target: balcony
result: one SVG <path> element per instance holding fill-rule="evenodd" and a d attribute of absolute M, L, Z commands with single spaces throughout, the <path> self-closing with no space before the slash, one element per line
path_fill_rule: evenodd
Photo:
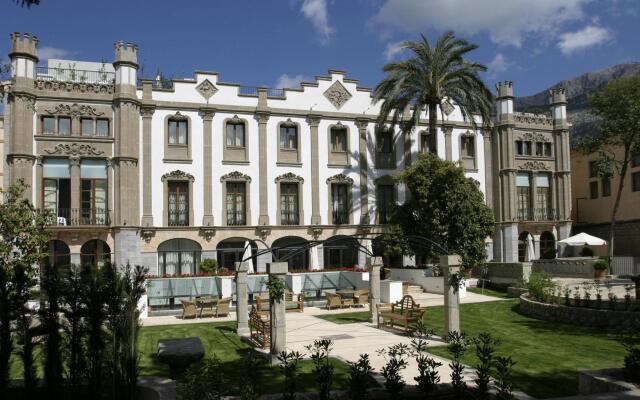
<path fill-rule="evenodd" d="M 516 221 L 551 221 L 558 220 L 558 216 L 555 210 L 550 208 L 538 208 L 534 209 L 518 209 Z"/>
<path fill-rule="evenodd" d="M 51 215 L 48 225 L 53 226 L 110 226 L 110 210 L 99 208 L 59 208 L 56 210 L 48 210 L 51 214 Z"/>
<path fill-rule="evenodd" d="M 44 81 L 66 82 L 92 84 L 111 85 L 115 85 L 115 73 L 104 71 L 91 71 L 71 69 L 56 68 L 40 67 L 36 67 L 36 79 Z"/>

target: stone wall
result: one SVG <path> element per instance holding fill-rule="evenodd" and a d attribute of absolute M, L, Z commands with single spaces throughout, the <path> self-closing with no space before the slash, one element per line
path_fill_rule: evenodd
<path fill-rule="evenodd" d="M 549 274 L 553 277 L 582 278 L 589 279 L 594 279 L 594 274 L 593 265 L 599 259 L 588 257 L 574 257 L 570 258 L 560 258 L 549 260 L 540 259 L 532 261 L 532 272 L 545 272 Z"/>
<path fill-rule="evenodd" d="M 548 321 L 559 322 L 576 325 L 600 328 L 611 328 L 620 330 L 629 329 L 640 329 L 640 312 L 624 311 L 618 311 L 578 307 L 573 307 L 555 304 L 541 303 L 530 299 L 525 295 L 520 296 L 520 305 L 519 309 L 520 313 L 534 318 Z"/>
<path fill-rule="evenodd" d="M 512 284 L 524 280 L 528 280 L 531 273 L 531 263 L 504 263 L 492 262 L 487 264 L 487 279 L 489 279 L 492 284 Z"/>

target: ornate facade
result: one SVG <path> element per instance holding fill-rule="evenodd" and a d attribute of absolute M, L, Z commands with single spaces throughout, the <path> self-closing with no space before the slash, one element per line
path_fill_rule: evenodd
<path fill-rule="evenodd" d="M 118 41 L 113 64 L 49 60 L 48 66 L 38 66 L 36 36 L 12 34 L 12 80 L 6 83 L 6 184 L 22 179 L 33 188 L 29 196 L 36 206 L 53 212 L 51 258 L 54 262 L 110 259 L 118 263 L 144 264 L 157 274 L 197 273 L 199 260 L 215 257 L 222 266 L 231 268 L 248 251 L 287 245 L 302 246 L 307 240 L 337 238 L 319 250 L 312 261 L 306 253 L 289 261 L 292 268 L 364 265 L 364 258 L 347 235 L 363 232 L 383 233 L 389 202 L 405 201 L 404 187 L 394 186 L 392 176 L 416 160 L 420 152 L 434 152 L 444 159 L 461 162 L 468 176 L 476 181 L 496 213 L 496 238 L 486 240 L 497 260 L 516 261 L 519 232 L 526 229 L 537 242 L 543 229 L 558 238 L 568 233 L 568 147 L 563 93 L 554 93 L 553 117 L 513 113 L 512 84 L 498 86 L 498 116 L 493 131 L 475 130 L 452 103 L 444 104 L 436 137 L 428 137 L 426 111 L 421 119 L 419 128 L 405 135 L 398 129 L 375 129 L 379 104 L 372 104 L 371 90 L 360 86 L 341 71 L 332 70 L 295 90 L 246 87 L 221 81 L 215 72 L 196 71 L 194 78 L 166 82 L 138 79 L 138 47 Z M 517 207 L 518 184 L 526 173 L 532 181 L 527 207 Z M 535 152 L 515 154 L 520 143 L 530 143 Z M 261 271 L 271 255 L 261 255 L 254 266 Z M 404 264 L 416 262 L 405 256 Z"/>

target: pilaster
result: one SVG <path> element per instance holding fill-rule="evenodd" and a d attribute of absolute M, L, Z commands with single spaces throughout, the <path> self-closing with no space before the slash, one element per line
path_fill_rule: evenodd
<path fill-rule="evenodd" d="M 268 192 L 267 171 L 268 167 L 267 160 L 267 123 L 270 117 L 270 113 L 261 111 L 256 113 L 255 117 L 259 126 L 259 193 L 260 213 L 258 221 L 258 225 L 269 225 L 268 204 Z"/>
<path fill-rule="evenodd" d="M 483 130 L 484 150 L 485 172 L 485 200 L 488 207 L 493 208 L 493 181 L 494 175 L 493 170 L 492 147 L 492 137 L 491 130 Z"/>
<path fill-rule="evenodd" d="M 359 152 L 360 174 L 360 216 L 361 214 L 360 223 L 363 224 L 369 224 L 370 220 L 368 204 L 368 164 L 367 133 L 367 128 L 370 121 L 366 119 L 357 119 L 356 123 L 359 133 Z"/>
<path fill-rule="evenodd" d="M 308 115 L 307 120 L 310 127 L 311 137 L 311 180 L 312 206 L 311 225 L 321 225 L 319 183 L 319 155 L 318 132 L 319 123 L 321 117 L 316 115 Z"/>
<path fill-rule="evenodd" d="M 453 160 L 452 153 L 452 134 L 453 128 L 452 126 L 448 126 L 444 125 L 443 128 L 445 139 L 445 158 L 448 162 Z M 437 144 L 435 151 L 437 155 Z"/>
<path fill-rule="evenodd" d="M 70 203 L 71 207 L 71 211 L 70 215 L 72 219 L 76 216 L 80 216 L 81 214 L 79 210 L 80 208 L 80 166 L 81 158 L 78 156 L 69 156 L 70 175 L 71 195 L 71 199 Z"/>
<path fill-rule="evenodd" d="M 152 123 L 153 115 L 155 112 L 155 107 L 151 106 L 142 106 L 141 110 L 143 126 L 143 210 L 141 225 L 145 227 L 150 227 L 154 225 L 152 211 Z"/>
<path fill-rule="evenodd" d="M 215 113 L 214 109 L 201 109 L 200 112 L 203 122 L 203 165 L 204 169 L 203 173 L 204 183 L 203 181 L 204 203 L 204 212 L 202 224 L 204 226 L 213 226 L 214 224 L 212 197 L 212 173 L 213 175 L 212 167 L 212 120 Z"/>

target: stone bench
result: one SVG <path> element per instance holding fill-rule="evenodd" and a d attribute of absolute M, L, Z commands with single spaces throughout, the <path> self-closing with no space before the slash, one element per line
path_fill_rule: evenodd
<path fill-rule="evenodd" d="M 178 379 L 182 374 L 191 364 L 200 360 L 204 357 L 205 351 L 204 347 L 199 337 L 189 337 L 191 338 L 171 339 L 162 339 L 158 341 L 157 350 L 157 356 L 160 361 L 169 364 L 172 379 Z"/>

